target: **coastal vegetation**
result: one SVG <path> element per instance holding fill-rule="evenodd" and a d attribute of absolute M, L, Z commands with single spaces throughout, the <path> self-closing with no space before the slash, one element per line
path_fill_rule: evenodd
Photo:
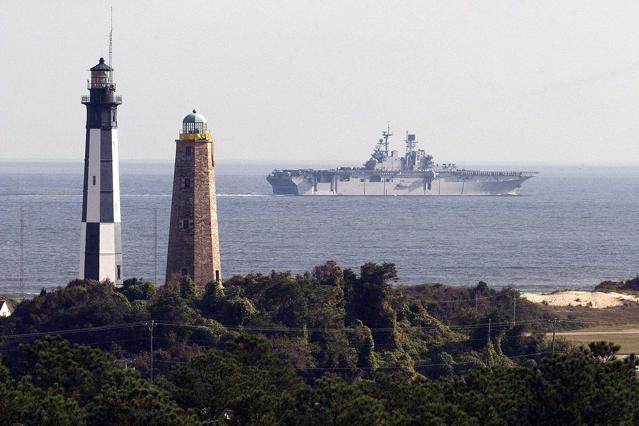
<path fill-rule="evenodd" d="M 618 281 L 605 281 L 601 283 L 595 287 L 595 291 L 619 291 L 626 292 L 635 293 L 639 292 L 639 275 L 634 278 L 626 280 Z"/>
<path fill-rule="evenodd" d="M 633 355 L 617 360 L 618 345 L 599 341 L 578 347 L 563 341 L 550 342 L 541 332 L 557 325 L 549 311 L 520 297 L 515 289 L 491 289 L 485 282 L 471 288 L 453 288 L 440 285 L 392 286 L 398 275 L 394 264 L 366 263 L 357 272 L 329 262 L 301 275 L 277 272 L 232 277 L 221 286 L 213 281 L 200 289 L 187 277 L 173 279 L 161 288 L 141 279 L 129 279 L 119 288 L 109 282 L 77 281 L 19 303 L 11 317 L 0 319 L 0 408 L 2 423 L 49 424 L 430 424 L 637 424 L 639 420 L 639 384 L 634 373 L 639 361 Z"/>

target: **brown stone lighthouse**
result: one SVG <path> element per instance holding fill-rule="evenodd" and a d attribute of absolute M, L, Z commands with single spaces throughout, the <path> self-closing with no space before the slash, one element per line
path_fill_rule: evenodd
<path fill-rule="evenodd" d="M 214 142 L 208 130 L 206 118 L 194 110 L 185 117 L 179 139 L 176 142 L 176 149 L 171 211 L 166 276 L 168 281 L 172 276 L 190 276 L 199 287 L 213 280 L 221 282 L 221 270 L 216 201 Z"/>

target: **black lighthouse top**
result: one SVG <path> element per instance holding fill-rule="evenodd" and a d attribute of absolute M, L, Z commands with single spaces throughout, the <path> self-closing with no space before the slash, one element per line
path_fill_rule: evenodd
<path fill-rule="evenodd" d="M 99 63 L 90 69 L 90 77 L 86 84 L 89 91 L 89 96 L 82 96 L 82 103 L 88 106 L 90 105 L 97 106 L 101 105 L 110 107 L 114 105 L 119 105 L 122 101 L 122 96 L 115 96 L 116 86 L 113 80 L 113 68 L 106 64 L 104 58 L 100 58 Z"/>
<path fill-rule="evenodd" d="M 112 73 L 113 69 L 109 65 L 105 64 L 104 58 L 100 58 L 99 63 L 95 66 L 90 69 L 90 76 L 89 89 L 105 89 L 109 88 L 115 91 L 115 87 L 113 83 Z"/>
<path fill-rule="evenodd" d="M 113 70 L 110 66 L 106 64 L 104 58 L 101 57 L 98 64 L 90 69 L 92 71 L 111 71 Z"/>

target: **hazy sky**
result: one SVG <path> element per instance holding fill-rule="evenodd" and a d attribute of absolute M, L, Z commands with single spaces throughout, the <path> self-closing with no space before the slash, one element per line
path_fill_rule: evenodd
<path fill-rule="evenodd" d="M 406 129 L 416 133 L 420 144 L 440 161 L 469 162 L 639 162 L 639 1 L 606 1 L 343 1 L 126 1 L 0 0 L 0 100 L 0 158 L 78 159 L 83 158 L 85 111 L 79 97 L 86 92 L 87 70 L 108 52 L 108 6 L 114 9 L 114 74 L 119 94 L 125 98 L 119 113 L 121 159 L 172 159 L 181 120 L 193 107 L 206 116 L 215 138 L 218 160 L 279 161 L 364 162 L 388 119 L 395 133 L 394 146 L 399 149 Z"/>

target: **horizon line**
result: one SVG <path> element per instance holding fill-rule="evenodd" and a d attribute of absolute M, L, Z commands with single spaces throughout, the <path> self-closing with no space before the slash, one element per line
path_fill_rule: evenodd
<path fill-rule="evenodd" d="M 535 165 L 562 165 L 585 166 L 635 166 L 639 165 L 639 161 L 600 162 L 590 161 L 528 161 L 506 160 L 485 161 L 483 160 L 468 160 L 470 161 L 457 162 L 457 164 L 493 164 L 497 165 L 501 164 L 505 165 L 514 164 L 522 165 L 526 164 Z M 285 164 L 293 162 L 303 164 L 327 164 L 332 163 L 339 164 L 338 167 L 347 167 L 361 163 L 361 161 L 353 160 L 320 160 L 299 159 L 281 160 L 275 159 L 271 160 L 241 159 L 234 158 L 226 159 L 219 159 L 215 162 L 231 164 L 256 164 L 271 165 L 278 162 Z M 0 163 L 7 163 L 11 162 L 22 163 L 26 163 L 30 162 L 37 163 L 48 163 L 83 162 L 84 158 L 78 157 L 76 158 L 58 158 L 54 159 L 46 158 L 0 158 Z M 173 163 L 175 159 L 169 158 L 145 158 L 121 158 L 119 162 L 144 163 Z"/>

